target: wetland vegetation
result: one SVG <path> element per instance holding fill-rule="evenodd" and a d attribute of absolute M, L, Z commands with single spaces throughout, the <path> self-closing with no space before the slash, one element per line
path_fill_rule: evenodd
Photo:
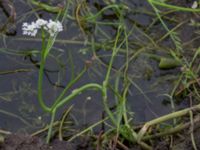
<path fill-rule="evenodd" d="M 27 149 L 28 145 L 38 149 L 57 149 L 77 149 L 116 150 L 143 149 L 147 150 L 156 149 L 192 149 L 196 150 L 200 149 L 199 137 L 200 109 L 200 49 L 199 45 L 200 31 L 200 7 L 200 1 L 186 0 L 176 0 L 172 1 L 164 0 L 73 0 L 2 0 L 0 2 L 1 12 L 0 17 L 1 21 L 0 28 L 1 33 L 0 50 L 0 134 L 1 140 L 0 149 L 9 149 L 9 145 L 18 149 Z M 43 139 L 45 143 L 40 141 L 37 137 Z"/>

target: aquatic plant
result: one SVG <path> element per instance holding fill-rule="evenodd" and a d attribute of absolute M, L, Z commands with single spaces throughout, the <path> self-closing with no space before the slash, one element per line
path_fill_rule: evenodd
<path fill-rule="evenodd" d="M 129 62 L 141 53 L 147 47 L 143 46 L 139 51 L 130 52 L 130 43 L 129 37 L 133 32 L 133 28 L 130 30 L 126 27 L 125 22 L 126 22 L 124 12 L 126 10 L 130 11 L 128 7 L 122 4 L 117 4 L 113 3 L 106 6 L 95 14 L 94 14 L 87 9 L 81 17 L 79 13 L 81 4 L 77 7 L 75 20 L 76 19 L 81 29 L 83 29 L 87 23 L 98 26 L 98 24 L 113 25 L 116 29 L 116 33 L 114 38 L 111 42 L 104 46 L 94 41 L 95 37 L 91 37 L 91 42 L 86 43 L 91 46 L 91 48 L 95 56 L 99 59 L 96 53 L 96 47 L 98 47 L 110 49 L 111 53 L 108 64 L 105 64 L 107 70 L 105 76 L 105 78 L 102 83 L 88 83 L 72 91 L 69 95 L 65 96 L 65 94 L 71 86 L 79 80 L 87 69 L 87 65 L 80 74 L 71 81 L 64 89 L 51 106 L 45 104 L 42 92 L 42 86 L 45 63 L 55 41 L 58 33 L 63 30 L 62 23 L 66 17 L 69 6 L 69 2 L 64 11 L 56 8 L 55 12 L 59 13 L 57 19 L 58 19 L 61 14 L 64 14 L 61 22 L 57 20 L 50 20 L 38 19 L 37 21 L 30 23 L 24 23 L 22 27 L 23 35 L 36 36 L 39 30 L 41 31 L 42 49 L 40 54 L 41 58 L 39 71 L 38 88 L 38 100 L 43 110 L 51 114 L 51 120 L 47 138 L 47 142 L 49 142 L 56 113 L 59 108 L 75 98 L 79 94 L 88 89 L 97 90 L 101 92 L 103 101 L 104 109 L 109 116 L 74 136 L 69 140 L 71 140 L 96 126 L 98 124 L 110 119 L 111 123 L 111 131 L 116 133 L 117 139 L 120 135 L 125 139 L 132 142 L 136 142 L 146 149 L 151 149 L 151 147 L 142 140 L 149 139 L 155 135 L 147 135 L 149 128 L 156 125 L 161 124 L 166 121 L 180 117 L 192 112 L 194 110 L 199 109 L 199 105 L 179 111 L 167 115 L 148 122 L 140 129 L 138 133 L 133 129 L 133 125 L 130 125 L 130 119 L 128 115 L 127 104 L 127 97 L 129 90 L 131 84 L 137 87 L 144 96 L 146 94 L 132 81 L 128 75 Z M 177 50 L 168 52 L 173 58 L 158 57 L 155 55 L 151 55 L 152 58 L 158 59 L 160 69 L 167 69 L 183 65 L 185 62 L 186 71 L 181 74 L 176 86 L 172 91 L 169 96 L 171 99 L 173 107 L 173 97 L 180 80 L 184 77 L 188 79 L 192 79 L 198 83 L 196 75 L 199 72 L 192 72 L 192 65 L 199 55 L 199 48 L 196 52 L 191 63 L 179 58 L 179 55 L 182 51 L 182 43 L 176 32 L 168 27 L 163 18 L 164 18 L 157 6 L 178 11 L 195 12 L 199 12 L 199 9 L 186 8 L 165 3 L 164 1 L 148 0 L 154 11 L 157 18 L 161 23 L 167 33 L 164 37 L 169 35 Z M 114 88 L 111 88 L 109 84 L 115 58 L 119 53 L 120 52 L 126 55 L 125 63 L 120 69 L 116 71 L 117 76 Z M 106 11 L 111 9 L 115 13 L 117 20 L 116 22 L 98 22 L 98 18 Z M 112 90 L 117 101 L 115 110 L 114 111 L 109 107 L 108 92 L 109 88 Z M 152 45 L 157 48 L 158 44 L 150 36 L 143 32 L 150 42 L 147 46 Z M 37 3 L 36 1 L 31 1 L 36 5 L 40 6 L 46 10 L 51 11 L 50 7 L 41 3 Z M 183 125 L 177 126 L 171 129 L 170 133 L 179 131 L 185 127 Z M 123 88 L 122 93 L 119 89 L 119 82 L 120 78 L 123 78 Z M 168 133 L 164 132 L 162 133 L 157 133 L 155 136 L 167 135 Z M 110 38 L 107 34 L 102 31 L 101 32 L 106 38 Z M 191 114 L 190 120 L 193 119 Z"/>
<path fill-rule="evenodd" d="M 48 32 L 52 37 L 56 35 L 55 34 L 59 33 L 59 32 L 63 31 L 63 27 L 60 21 L 52 21 L 51 19 L 48 21 L 40 18 L 38 19 L 34 22 L 28 23 L 27 22 L 23 23 L 22 27 L 23 35 L 36 36 L 37 33 L 40 29 Z"/>
<path fill-rule="evenodd" d="M 69 87 L 70 87 L 78 80 L 79 80 L 85 71 L 85 69 L 73 80 L 69 83 L 54 102 L 54 104 L 50 107 L 45 104 L 43 97 L 42 90 L 43 92 L 42 87 L 44 71 L 45 62 L 52 47 L 55 41 L 57 34 L 63 30 L 63 28 L 62 24 L 58 20 L 54 21 L 51 20 L 47 21 L 42 19 L 38 19 L 38 20 L 29 24 L 30 23 L 24 23 L 22 26 L 23 34 L 26 35 L 32 36 L 36 36 L 38 30 L 41 30 L 42 34 L 41 33 L 42 43 L 42 49 L 40 54 L 41 56 L 38 84 L 38 98 L 41 108 L 45 111 L 51 114 L 51 121 L 49 129 L 47 138 L 47 142 L 49 142 L 51 137 L 52 128 L 55 117 L 56 112 L 58 108 L 59 108 L 65 104 L 70 100 L 72 99 L 80 93 L 88 89 L 97 89 L 102 90 L 102 86 L 98 84 L 92 83 L 87 84 L 82 86 L 82 87 L 76 89 L 70 94 L 66 97 L 64 97 L 65 94 Z M 66 13 L 67 15 L 68 8 L 68 4 L 65 10 L 65 14 L 63 17 L 63 21 L 65 18 Z M 46 32 L 50 35 L 48 39 L 46 39 Z"/>
<path fill-rule="evenodd" d="M 59 108 L 71 100 L 76 96 L 82 92 L 88 89 L 95 89 L 99 90 L 102 94 L 104 108 L 106 112 L 111 120 L 113 124 L 117 129 L 117 132 L 123 133 L 125 128 L 124 129 L 120 128 L 123 118 L 125 119 L 126 130 L 131 130 L 129 126 L 128 119 L 126 115 L 126 106 L 125 93 L 123 98 L 119 98 L 123 101 L 117 108 L 116 114 L 111 111 L 108 105 L 108 87 L 112 68 L 114 60 L 123 44 L 127 41 L 131 31 L 128 35 L 126 30 L 122 24 L 117 27 L 118 28 L 117 33 L 112 50 L 112 55 L 110 59 L 108 69 L 107 67 L 107 72 L 105 76 L 105 80 L 101 84 L 93 83 L 88 83 L 72 91 L 68 96 L 64 96 L 66 92 L 72 85 L 78 81 L 85 71 L 86 71 L 87 67 L 73 80 L 69 83 L 61 93 L 55 100 L 51 107 L 45 104 L 42 92 L 42 87 L 45 63 L 51 49 L 55 41 L 57 34 L 63 30 L 61 23 L 62 22 L 49 20 L 49 21 L 42 19 L 38 19 L 37 21 L 30 23 L 25 23 L 22 25 L 23 35 L 36 36 L 39 30 L 41 31 L 42 45 L 42 49 L 40 54 L 41 58 L 39 71 L 38 88 L 38 99 L 41 107 L 45 111 L 51 114 L 51 120 L 47 138 L 47 142 L 49 142 L 56 113 Z M 109 7 L 113 9 L 119 13 L 119 19 L 121 19 L 123 14 L 121 10 L 122 7 L 114 4 Z M 127 37 L 122 41 L 120 41 L 120 38 L 124 33 Z M 97 15 L 93 16 L 93 15 L 86 19 L 91 21 L 91 18 L 96 19 Z M 64 21 L 68 8 L 69 5 L 67 5 L 63 18 Z M 50 35 L 48 39 L 46 35 L 48 33 Z M 132 130 L 131 134 L 134 134 Z M 135 139 L 136 135 L 134 135 Z"/>

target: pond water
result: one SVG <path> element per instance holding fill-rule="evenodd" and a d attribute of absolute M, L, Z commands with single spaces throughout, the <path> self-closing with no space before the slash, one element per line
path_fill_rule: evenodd
<path fill-rule="evenodd" d="M 43 127 L 49 122 L 49 118 L 48 114 L 44 113 L 38 103 L 37 96 L 37 84 L 40 58 L 38 53 L 41 48 L 41 41 L 39 36 L 32 38 L 22 35 L 21 27 L 23 22 L 30 22 L 36 19 L 36 12 L 44 19 L 55 18 L 55 14 L 48 13 L 44 11 L 31 11 L 33 6 L 25 1 L 15 1 L 13 5 L 17 14 L 15 23 L 8 27 L 16 26 L 11 30 L 16 30 L 16 35 L 6 35 L 2 32 L 0 43 L 0 129 L 3 129 L 15 132 L 24 131 L 35 131 Z M 81 72 L 85 65 L 85 61 L 91 61 L 93 57 L 91 46 L 88 41 L 93 35 L 97 42 L 105 42 L 115 36 L 116 30 L 110 26 L 100 25 L 96 27 L 104 31 L 108 37 L 106 40 L 103 35 L 96 33 L 94 26 L 89 27 L 89 33 L 83 33 L 75 20 L 68 19 L 64 23 L 64 32 L 59 33 L 57 39 L 45 66 L 45 74 L 43 84 L 43 96 L 47 105 L 51 105 L 54 100 L 72 78 Z M 142 55 L 129 62 L 129 67 L 128 72 L 132 81 L 127 98 L 128 110 L 134 113 L 133 119 L 136 123 L 140 123 L 173 111 L 171 105 L 163 104 L 170 101 L 167 95 L 171 89 L 173 80 L 177 78 L 176 74 L 179 73 L 179 68 L 164 70 L 160 70 L 158 66 L 158 62 Z M 102 119 L 102 114 L 103 110 L 101 94 L 95 91 L 86 91 L 75 98 L 63 107 L 57 114 L 57 118 L 61 117 L 63 111 L 71 105 L 73 105 L 72 116 L 75 121 L 77 126 L 84 127 L 97 122 Z M 134 44 L 130 45 L 130 49 L 139 49 L 143 44 L 148 51 L 148 46 L 149 40 L 141 31 L 149 26 L 152 22 L 152 16 L 145 13 L 139 13 L 139 11 L 144 12 L 143 9 L 150 10 L 150 6 L 147 5 L 146 0 L 143 1 L 139 0 L 132 2 L 124 1 L 131 9 L 135 9 L 135 13 L 129 12 L 126 14 L 127 28 L 134 29 L 134 34 L 129 37 Z M 94 60 L 89 68 L 77 83 L 73 85 L 68 94 L 75 89 L 87 83 L 102 83 L 105 77 L 106 71 L 105 64 L 108 64 L 110 52 L 99 48 L 96 53 L 99 57 L 101 61 Z M 117 70 L 124 65 L 125 55 L 121 54 L 115 58 L 113 70 L 111 74 L 111 85 L 114 84 L 117 74 Z M 94 13 L 103 6 L 103 1 L 87 1 Z M 112 11 L 107 11 L 98 21 L 115 21 L 115 16 Z M 112 93 L 108 96 L 111 104 L 116 100 Z M 161 27 L 161 25 L 155 25 L 150 34 L 155 34 L 156 29 Z M 4 13 L 1 13 L 1 23 L 5 22 L 6 18 Z M 120 77 L 119 88 L 122 88 L 122 82 Z M 169 44 L 169 41 L 165 41 L 164 44 Z M 35 54 L 31 54 L 30 51 L 35 51 Z M 158 31 L 163 32 L 163 29 L 158 29 Z M 54 5 L 60 2 L 53 2 Z M 177 106 L 176 109 L 180 108 L 182 106 Z M 74 8 L 70 8 L 71 12 Z"/>

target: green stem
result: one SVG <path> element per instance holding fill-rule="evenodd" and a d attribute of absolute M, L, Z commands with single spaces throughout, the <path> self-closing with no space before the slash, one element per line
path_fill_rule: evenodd
<path fill-rule="evenodd" d="M 200 9 L 196 9 L 183 7 L 173 5 L 167 4 L 163 2 L 159 2 L 158 0 L 148 0 L 149 2 L 160 6 L 163 7 L 175 10 L 175 11 L 179 11 L 192 12 L 200 12 Z"/>
<path fill-rule="evenodd" d="M 103 100 L 104 108 L 106 112 L 109 116 L 113 124 L 115 124 L 117 127 L 116 119 L 114 117 L 107 104 L 107 88 L 108 84 L 111 71 L 115 56 L 116 56 L 118 49 L 117 50 L 117 45 L 120 35 L 121 31 L 120 33 L 121 28 L 119 26 L 116 38 L 114 45 L 114 46 L 111 58 L 109 64 L 107 71 L 107 73 L 104 81 L 102 87 L 103 96 Z"/>
<path fill-rule="evenodd" d="M 67 91 L 67 89 L 68 91 L 70 87 L 80 79 L 87 69 L 86 66 L 81 72 L 74 80 L 70 81 L 70 82 L 65 88 L 55 101 L 52 107 L 53 108 L 59 103 L 64 96 Z"/>
<path fill-rule="evenodd" d="M 169 34 L 170 37 L 174 43 L 174 45 L 175 45 L 177 50 L 181 50 L 181 47 L 179 46 L 180 44 L 177 34 L 176 36 L 175 34 L 172 30 L 171 32 L 170 30 L 163 20 L 160 14 L 160 12 L 155 6 L 152 0 L 149 0 L 149 3 L 152 7 L 161 23 L 165 29 L 168 33 L 166 34 Z"/>
<path fill-rule="evenodd" d="M 73 105 L 69 107 L 66 111 L 65 113 L 64 111 L 64 114 L 60 122 L 59 127 L 58 136 L 60 141 L 63 141 L 63 137 L 62 132 L 64 123 L 71 110 L 73 107 Z"/>
<path fill-rule="evenodd" d="M 43 97 L 42 91 L 42 87 L 44 72 L 44 67 L 46 58 L 45 55 L 46 50 L 45 43 L 45 34 L 43 30 L 42 31 L 42 46 L 41 59 L 39 71 L 38 87 L 38 97 L 40 105 L 44 111 L 49 112 L 52 110 L 47 106 L 46 105 L 44 102 Z"/>
<path fill-rule="evenodd" d="M 127 85 L 126 86 L 123 93 L 123 103 L 122 101 L 123 105 L 122 103 L 123 107 L 123 115 L 124 121 L 127 126 L 129 126 L 127 114 L 126 105 L 127 99 L 126 99 L 129 88 L 129 84 Z"/>
<path fill-rule="evenodd" d="M 50 142 L 52 131 L 54 121 L 56 112 L 56 109 L 53 109 L 51 113 L 51 121 L 49 127 L 48 133 L 46 141 L 48 144 Z"/>
<path fill-rule="evenodd" d="M 111 8 L 117 8 L 115 9 L 119 10 L 119 5 L 117 4 L 112 4 L 110 5 L 109 5 L 100 10 L 97 14 L 93 15 L 93 14 L 90 16 L 86 17 L 86 19 L 91 20 L 95 19 L 103 13 L 105 11 Z M 95 21 L 96 21 L 97 20 L 95 20 Z"/>
<path fill-rule="evenodd" d="M 35 0 L 31 0 L 31 2 L 32 4 L 37 6 L 49 12 L 56 13 L 60 13 L 58 12 L 63 11 L 61 7 L 55 6 L 51 6 L 45 3 L 40 2 Z"/>
<path fill-rule="evenodd" d="M 52 110 L 57 109 L 62 106 L 66 103 L 68 102 L 73 98 L 82 92 L 90 88 L 94 88 L 99 90 L 102 91 L 102 86 L 98 84 L 94 83 L 90 83 L 90 84 L 85 85 L 77 89 L 74 90 L 74 92 L 73 90 L 71 94 L 62 100 L 57 104 L 53 107 L 52 106 Z"/>
<path fill-rule="evenodd" d="M 146 123 L 145 124 L 140 131 L 139 131 L 137 140 L 138 142 L 141 141 L 141 140 L 143 137 L 145 133 L 146 133 L 150 126 L 164 122 L 168 120 L 183 116 L 187 114 L 191 111 L 193 111 L 199 109 L 200 109 L 200 104 L 197 105 L 190 108 L 188 108 L 175 112 L 169 114 L 155 119 L 150 121 Z"/>

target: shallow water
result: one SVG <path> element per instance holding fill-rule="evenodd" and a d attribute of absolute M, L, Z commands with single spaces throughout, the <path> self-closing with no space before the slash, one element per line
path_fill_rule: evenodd
<path fill-rule="evenodd" d="M 17 13 L 16 26 L 17 34 L 14 36 L 1 36 L 0 45 L 1 50 L 0 61 L 0 129 L 3 129 L 16 132 L 25 130 L 32 131 L 44 126 L 49 119 L 48 115 L 43 112 L 38 104 L 37 97 L 37 86 L 38 68 L 37 64 L 39 60 L 38 55 L 34 56 L 26 56 L 21 52 L 25 53 L 31 50 L 40 50 L 41 46 L 41 42 L 39 37 L 35 38 L 30 38 L 22 35 L 21 26 L 23 22 L 29 22 L 32 20 L 36 19 L 35 14 L 29 13 L 31 9 L 24 1 L 15 1 L 14 5 Z M 147 59 L 149 58 L 138 57 L 137 59 L 130 62 L 129 73 L 133 75 L 132 79 L 136 85 L 131 85 L 127 99 L 128 103 L 128 109 L 132 112 L 134 112 L 134 122 L 143 122 L 159 116 L 163 115 L 172 111 L 171 105 L 164 105 L 163 100 L 169 99 L 163 95 L 167 93 L 171 87 L 170 80 L 162 80 L 169 75 L 173 79 L 178 70 L 165 71 L 159 70 L 157 62 Z M 79 30 L 76 21 L 68 21 L 63 23 L 65 31 L 59 34 L 52 53 L 53 57 L 49 58 L 46 64 L 46 68 L 43 86 L 43 96 L 47 104 L 51 105 L 53 100 L 63 88 L 70 81 L 74 74 L 78 74 L 83 69 L 85 61 L 91 60 L 93 54 L 89 51 L 85 54 L 81 53 L 80 50 L 89 49 L 84 37 L 85 35 Z M 87 91 L 76 97 L 68 104 L 62 108 L 57 115 L 59 119 L 63 110 L 73 104 L 74 106 L 72 113 L 76 121 L 76 125 L 80 127 L 94 123 L 102 119 L 102 101 L 101 94 L 95 91 Z M 73 86 L 69 92 L 87 83 L 101 83 L 105 77 L 106 70 L 104 66 L 95 61 L 81 79 Z M 130 13 L 127 17 L 127 25 L 130 29 L 135 21 L 142 28 L 148 27 L 152 17 L 138 13 L 134 14 Z M 135 34 L 129 37 L 133 40 L 138 40 L 137 42 L 144 42 L 144 44 L 148 43 L 147 39 L 135 28 Z M 145 7 L 145 8 L 149 9 L 145 1 L 138 1 L 131 2 L 130 5 L 133 9 Z M 124 56 L 117 56 L 114 66 L 117 68 L 123 65 Z M 103 26 L 102 29 L 104 29 L 110 37 L 114 36 L 115 29 Z M 55 16 L 42 11 L 40 12 L 44 18 L 49 18 Z M 107 55 L 109 53 L 100 49 L 97 53 L 99 55 Z M 146 72 L 148 68 L 151 73 L 149 79 L 145 78 Z M 94 36 L 99 41 L 103 40 L 101 36 Z M 110 94 L 109 98 L 114 103 L 114 96 Z M 107 63 L 108 59 L 102 56 L 102 61 Z M 114 79 L 116 72 L 112 71 L 112 79 Z M 54 87 L 57 82 L 60 87 Z M 151 67 L 145 66 L 147 62 Z M 159 78 L 163 82 L 157 82 Z M 72 41 L 79 41 L 73 44 Z M 95 5 L 91 1 L 90 5 Z M 103 20 L 108 20 L 104 16 Z"/>

